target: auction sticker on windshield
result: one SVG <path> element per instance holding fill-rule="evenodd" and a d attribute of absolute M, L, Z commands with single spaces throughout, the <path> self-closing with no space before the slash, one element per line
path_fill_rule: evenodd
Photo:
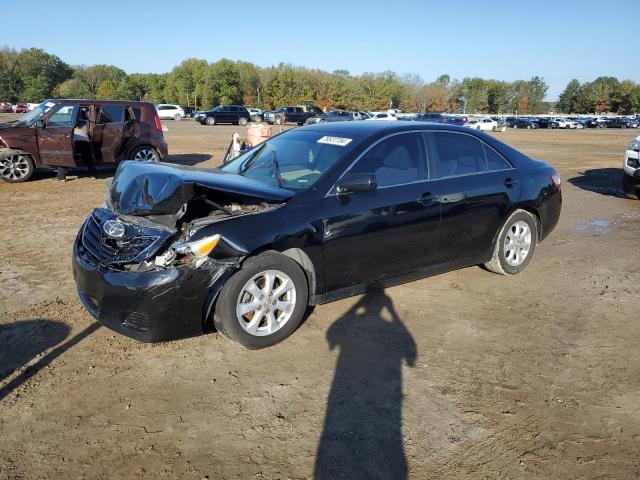
<path fill-rule="evenodd" d="M 324 136 L 317 140 L 317 143 L 340 146 L 343 147 L 349 144 L 353 140 L 350 138 L 339 137 L 329 136 Z"/>

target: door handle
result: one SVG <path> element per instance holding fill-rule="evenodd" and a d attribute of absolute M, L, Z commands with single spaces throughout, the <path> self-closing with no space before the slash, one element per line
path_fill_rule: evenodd
<path fill-rule="evenodd" d="M 427 206 L 431 205 L 437 201 L 441 198 L 437 195 L 433 195 L 429 192 L 425 192 L 417 201 L 417 202 L 425 206 Z"/>
<path fill-rule="evenodd" d="M 507 188 L 512 188 L 514 185 L 518 183 L 518 179 L 506 178 L 504 184 Z"/>

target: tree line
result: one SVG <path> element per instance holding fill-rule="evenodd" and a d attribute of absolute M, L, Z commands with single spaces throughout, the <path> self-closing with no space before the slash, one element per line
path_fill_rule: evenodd
<path fill-rule="evenodd" d="M 426 81 L 416 74 L 399 75 L 391 71 L 353 75 L 347 70 L 324 71 L 282 63 L 271 67 L 260 67 L 248 62 L 223 59 L 212 63 L 201 59 L 187 59 L 166 74 L 142 73 L 127 74 L 124 70 L 112 65 L 70 66 L 56 56 L 36 48 L 17 50 L 4 48 L 0 50 L 0 101 L 39 102 L 50 97 L 145 100 L 155 103 L 172 103 L 202 108 L 229 103 L 269 109 L 311 100 L 325 110 L 340 109 L 373 111 L 397 108 L 408 111 L 487 113 L 495 114 L 508 113 L 530 114 L 546 112 L 550 105 L 543 100 L 548 88 L 542 77 L 535 76 L 528 80 L 504 81 L 472 77 L 456 80 L 445 74 L 432 81 Z M 622 110 L 634 107 L 633 101 L 618 101 L 606 104 Z M 633 81 L 618 82 L 619 90 L 630 87 L 639 88 Z M 569 104 L 563 101 L 563 109 Z"/>
<path fill-rule="evenodd" d="M 597 77 L 594 81 L 581 83 L 576 79 L 571 80 L 559 97 L 556 107 L 565 113 L 602 113 L 611 112 L 625 114 L 640 112 L 640 85 L 630 80 L 619 81 L 616 77 L 608 76 Z"/>

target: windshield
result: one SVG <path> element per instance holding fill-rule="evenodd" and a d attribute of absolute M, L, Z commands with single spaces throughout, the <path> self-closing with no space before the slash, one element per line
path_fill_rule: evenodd
<path fill-rule="evenodd" d="M 349 153 L 357 143 L 357 139 L 352 135 L 333 136 L 320 131 L 299 131 L 291 130 L 273 138 L 240 156 L 222 168 L 223 171 L 238 174 L 273 186 L 299 190 L 309 188 L 333 165 Z"/>
<path fill-rule="evenodd" d="M 17 122 L 17 124 L 28 126 L 32 125 L 47 112 L 56 105 L 54 103 L 49 101 L 45 101 L 37 106 L 32 110 L 21 117 Z"/>

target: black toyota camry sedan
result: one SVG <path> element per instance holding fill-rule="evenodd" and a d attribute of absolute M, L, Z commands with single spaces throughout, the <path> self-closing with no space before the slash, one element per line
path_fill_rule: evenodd
<path fill-rule="evenodd" d="M 216 170 L 164 164 L 125 162 L 119 166 L 102 208 L 95 209 L 82 226 L 74 245 L 73 270 L 81 300 L 92 315 L 105 326 L 141 341 L 162 341 L 195 335 L 213 329 L 251 349 L 269 347 L 287 338 L 299 327 L 308 306 L 362 293 L 368 285 L 387 286 L 467 266 L 480 265 L 505 276 L 521 272 L 531 260 L 537 245 L 554 229 L 561 211 L 560 177 L 552 166 L 532 159 L 481 131 L 448 125 L 401 122 L 345 122 L 301 127 L 276 136 Z"/>

